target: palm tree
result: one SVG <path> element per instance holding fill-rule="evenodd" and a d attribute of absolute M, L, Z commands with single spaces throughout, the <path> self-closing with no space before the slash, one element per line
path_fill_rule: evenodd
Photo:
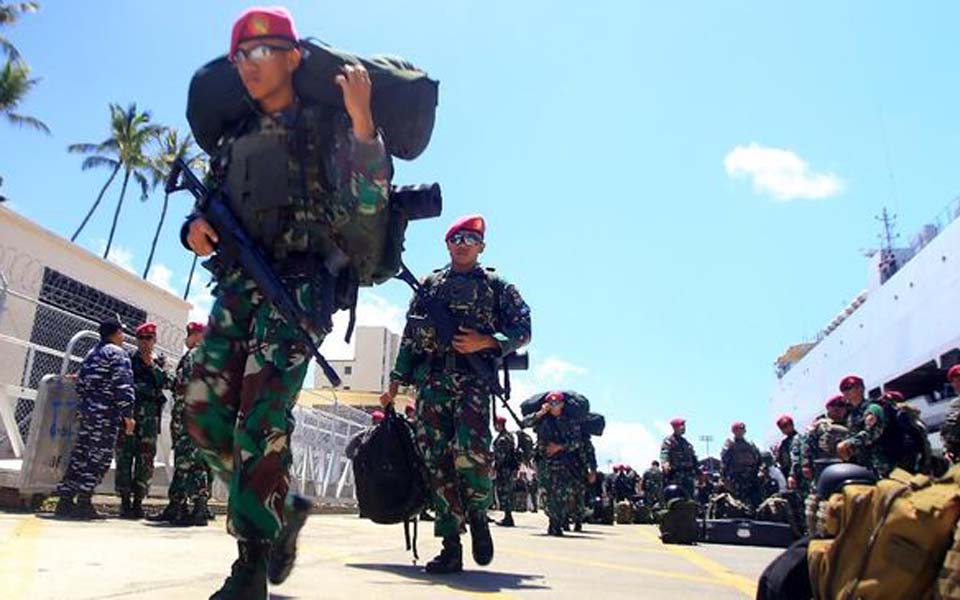
<path fill-rule="evenodd" d="M 19 2 L 11 4 L 4 2 L 0 2 L 0 26 L 12 25 L 17 21 L 22 14 L 36 12 L 39 8 L 38 4 L 34 2 Z M 0 50 L 12 60 L 17 61 L 21 60 L 20 54 L 16 47 L 5 37 L 0 34 Z"/>
<path fill-rule="evenodd" d="M 103 167 L 112 169 L 111 175 L 101 190 L 97 198 L 71 239 L 75 241 L 97 208 L 105 192 L 122 167 L 124 174 L 120 197 L 114 213 L 110 231 L 103 257 L 107 257 L 112 244 L 129 179 L 132 176 L 141 189 L 141 202 L 146 200 L 150 186 L 148 179 L 150 164 L 145 152 L 149 143 L 158 138 L 166 130 L 162 126 L 150 123 L 151 117 L 149 111 L 140 112 L 134 102 L 124 109 L 118 104 L 110 104 L 111 122 L 111 137 L 98 144 L 83 143 L 70 145 L 67 150 L 72 153 L 92 155 L 83 160 L 82 170 Z"/>
<path fill-rule="evenodd" d="M 12 60 L 8 60 L 0 72 L 0 113 L 12 124 L 22 127 L 26 126 L 50 134 L 49 127 L 42 121 L 34 117 L 20 114 L 16 111 L 19 105 L 39 80 L 30 78 L 30 68 L 24 63 Z"/>
<path fill-rule="evenodd" d="M 197 153 L 194 145 L 194 141 L 191 135 L 181 136 L 177 129 L 166 129 L 166 131 L 162 138 L 158 140 L 159 146 L 157 154 L 151 158 L 149 168 L 151 176 L 151 183 L 153 187 L 165 182 L 169 174 L 171 165 L 178 159 L 183 160 L 191 169 L 205 171 L 205 162 L 201 154 Z M 168 207 L 169 194 L 165 193 L 160 217 L 151 246 L 149 254 L 142 277 L 146 278 L 152 263 L 156 247 L 165 219 Z"/>

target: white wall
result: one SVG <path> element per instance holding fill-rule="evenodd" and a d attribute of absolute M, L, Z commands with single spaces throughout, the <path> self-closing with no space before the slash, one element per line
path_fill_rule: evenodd
<path fill-rule="evenodd" d="M 373 392 L 384 392 L 389 383 L 389 373 L 395 361 L 399 346 L 400 336 L 383 327 L 374 327 L 358 326 L 354 333 L 354 358 L 347 360 L 330 360 L 330 364 L 342 379 L 342 388 L 354 391 Z M 315 387 L 320 388 L 328 387 L 328 383 L 321 370 L 317 370 L 315 377 Z"/>

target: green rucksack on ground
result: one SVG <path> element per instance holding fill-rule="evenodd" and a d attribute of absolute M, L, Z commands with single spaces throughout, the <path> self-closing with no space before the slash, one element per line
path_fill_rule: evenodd
<path fill-rule="evenodd" d="M 676 498 L 669 501 L 667 509 L 660 512 L 660 536 L 663 543 L 670 544 L 694 544 L 698 541 L 699 531 L 697 519 L 698 506 L 696 502 L 681 498 Z"/>

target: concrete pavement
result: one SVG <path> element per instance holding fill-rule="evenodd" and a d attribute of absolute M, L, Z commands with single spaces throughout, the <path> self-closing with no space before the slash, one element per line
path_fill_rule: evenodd
<path fill-rule="evenodd" d="M 477 568 L 469 558 L 469 540 L 465 540 L 465 572 L 457 576 L 435 577 L 424 574 L 421 565 L 440 549 L 426 522 L 419 540 L 421 562 L 415 567 L 405 549 L 402 526 L 379 526 L 350 515 L 317 515 L 310 518 L 301 539 L 298 567 L 286 583 L 271 590 L 274 598 L 325 598 L 355 600 L 386 597 L 396 600 L 434 598 L 538 598 L 542 599 L 685 598 L 735 599 L 752 598 L 759 573 L 779 551 L 775 549 L 716 546 L 679 547 L 660 544 L 655 526 L 587 526 L 584 532 L 559 539 L 545 536 L 546 520 L 541 514 L 517 514 L 518 528 L 495 528 L 496 558 L 488 568 Z M 4 599 L 103 599 L 108 598 L 181 599 L 205 598 L 222 583 L 235 556 L 235 542 L 225 533 L 222 517 L 206 528 L 179 529 L 114 519 L 92 523 L 57 521 L 43 515 L 0 513 L 0 579 Z"/>

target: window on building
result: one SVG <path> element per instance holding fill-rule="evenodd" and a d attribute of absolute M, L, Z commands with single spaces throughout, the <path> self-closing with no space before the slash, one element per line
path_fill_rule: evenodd
<path fill-rule="evenodd" d="M 352 375 L 352 366 L 345 366 L 344 369 L 344 374 L 347 375 Z"/>

